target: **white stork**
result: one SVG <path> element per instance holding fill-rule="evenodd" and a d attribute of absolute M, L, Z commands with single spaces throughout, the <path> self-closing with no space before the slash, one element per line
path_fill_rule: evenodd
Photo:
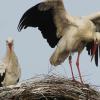
<path fill-rule="evenodd" d="M 7 52 L 3 60 L 2 59 L 2 63 L 0 63 L 0 86 L 5 86 L 14 85 L 19 81 L 21 74 L 21 69 L 19 65 L 17 57 L 13 49 L 14 49 L 13 46 L 13 39 L 10 37 L 9 37 L 6 42 L 7 44 Z"/>
<path fill-rule="evenodd" d="M 81 82 L 83 83 L 79 67 L 79 56 L 82 51 L 83 51 L 84 47 L 86 47 L 89 55 L 92 56 L 96 55 L 95 56 L 95 63 L 98 67 L 98 45 L 100 42 L 100 12 L 97 13 L 90 16 L 82 17 L 76 17 L 72 16 L 66 12 L 63 2 L 63 0 L 46 0 L 40 3 L 39 3 L 26 11 L 20 20 L 18 27 L 19 32 L 20 31 L 24 28 L 25 29 L 28 27 L 38 27 L 38 28 L 41 32 L 44 38 L 48 40 L 47 41 L 52 48 L 54 48 L 56 45 L 56 49 L 55 51 L 52 55 L 50 59 L 50 63 L 55 66 L 56 66 L 62 63 L 68 56 L 69 58 L 69 62 L 71 69 L 72 76 L 73 80 L 75 80 L 72 68 L 71 55 L 72 53 L 77 52 L 78 52 L 78 55 L 76 63 L 80 78 Z"/>

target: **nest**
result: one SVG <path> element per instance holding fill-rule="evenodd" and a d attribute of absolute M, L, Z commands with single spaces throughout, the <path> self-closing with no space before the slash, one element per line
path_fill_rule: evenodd
<path fill-rule="evenodd" d="M 65 77 L 50 75 L 41 75 L 43 76 L 39 76 L 29 79 L 31 80 L 27 80 L 18 84 L 17 86 L 13 86 L 12 88 L 8 87 L 6 88 L 2 88 L 0 91 L 0 100 L 100 100 L 100 93 L 95 90 L 97 89 L 93 89 L 90 85 L 86 84 L 84 84 L 84 85 L 77 81 L 73 81 L 65 78 Z M 5 91 L 5 95 L 4 93 Z"/>

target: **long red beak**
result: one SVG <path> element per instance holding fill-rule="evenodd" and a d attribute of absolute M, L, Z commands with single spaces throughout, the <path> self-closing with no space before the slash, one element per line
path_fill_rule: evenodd
<path fill-rule="evenodd" d="M 12 43 L 8 43 L 8 48 L 9 46 L 10 51 L 12 51 Z"/>

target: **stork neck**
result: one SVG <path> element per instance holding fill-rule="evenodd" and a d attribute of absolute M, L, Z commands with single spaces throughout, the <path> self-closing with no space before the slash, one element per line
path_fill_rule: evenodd
<path fill-rule="evenodd" d="M 8 47 L 7 47 L 7 53 L 5 54 L 10 55 L 14 52 L 12 47 L 11 49 Z"/>
<path fill-rule="evenodd" d="M 7 50 L 6 54 L 4 58 L 4 62 L 7 62 L 8 63 L 11 59 L 12 61 L 15 55 L 13 48 L 12 49 L 11 51 L 8 47 Z"/>

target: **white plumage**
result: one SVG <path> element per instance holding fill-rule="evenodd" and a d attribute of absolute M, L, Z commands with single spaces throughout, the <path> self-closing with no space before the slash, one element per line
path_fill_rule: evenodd
<path fill-rule="evenodd" d="M 14 41 L 13 40 L 11 37 L 9 37 L 6 42 L 7 46 L 7 50 L 6 54 L 4 58 L 0 64 L 0 76 L 1 74 L 0 79 L 0 86 L 5 86 L 14 85 L 19 81 L 21 74 L 21 69 L 18 62 L 18 59 L 14 51 L 13 44 Z"/>
<path fill-rule="evenodd" d="M 59 65 L 63 62 L 64 62 L 67 57 L 69 56 L 69 61 L 71 61 L 71 53 L 78 52 L 77 62 L 76 63 L 79 73 L 79 74 L 81 78 L 79 67 L 79 56 L 83 49 L 86 47 L 89 55 L 94 56 L 95 54 L 95 63 L 98 67 L 98 45 L 100 42 L 100 12 L 88 16 L 80 17 L 74 17 L 67 13 L 64 7 L 63 0 L 45 0 L 45 1 L 38 4 L 34 6 L 25 12 L 21 19 L 19 23 L 18 28 L 19 31 L 23 29 L 23 28 L 25 29 L 28 27 L 38 27 L 38 28 L 41 32 L 44 38 L 48 40 L 47 41 L 52 48 L 53 48 L 57 45 L 56 49 L 52 55 L 50 59 L 50 63 L 55 66 Z M 71 65 L 71 62 L 70 63 Z M 82 82 L 82 79 L 81 80 Z"/>

